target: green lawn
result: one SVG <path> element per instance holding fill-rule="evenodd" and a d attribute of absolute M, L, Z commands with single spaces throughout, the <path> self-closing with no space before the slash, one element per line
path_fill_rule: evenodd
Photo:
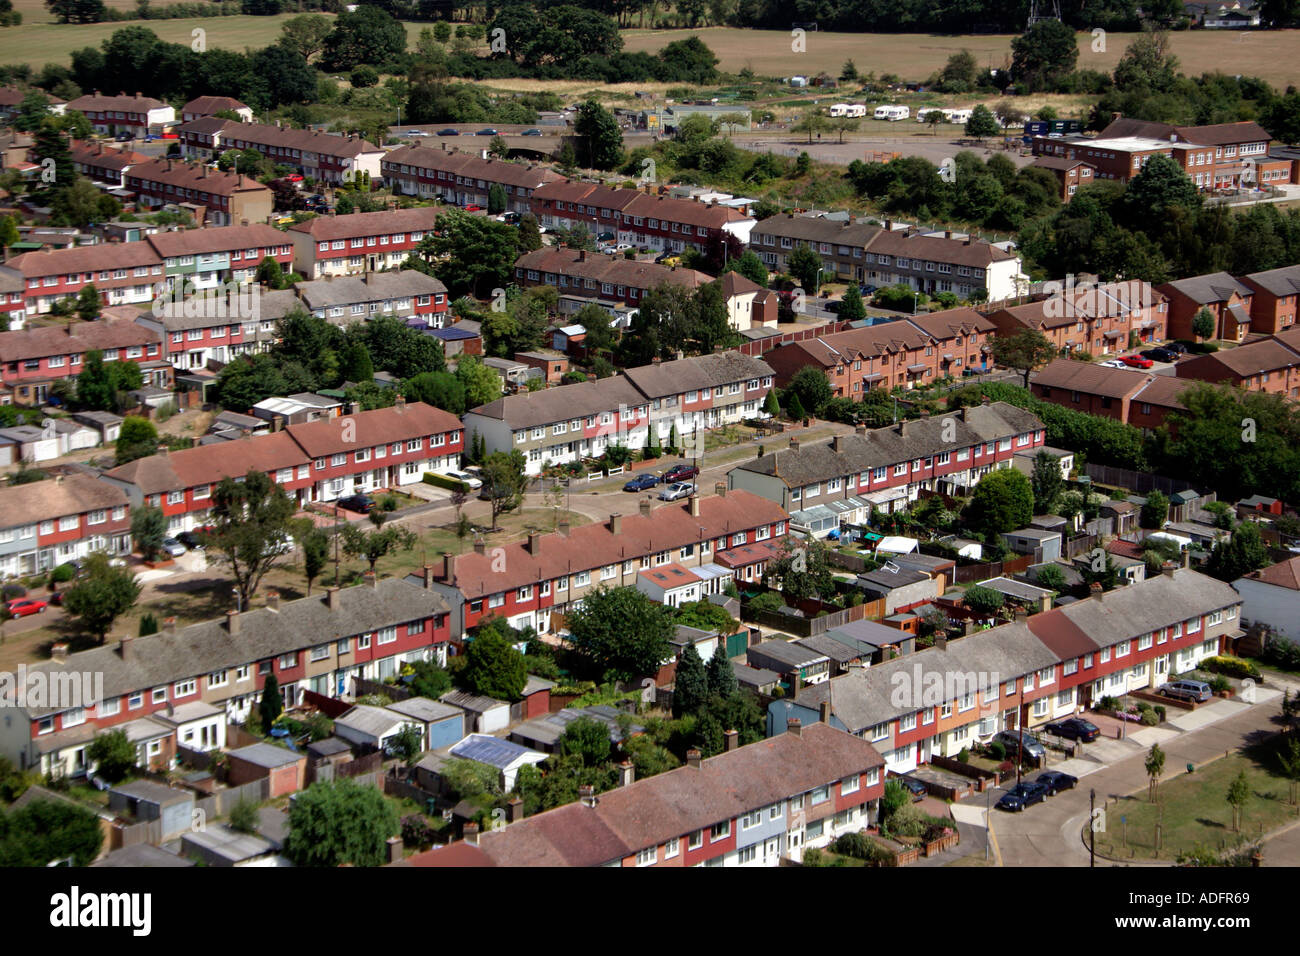
<path fill-rule="evenodd" d="M 1118 860 L 1173 860 L 1181 853 L 1200 845 L 1216 850 L 1228 848 L 1245 839 L 1253 840 L 1297 818 L 1297 807 L 1289 803 L 1289 782 L 1282 776 L 1277 757 L 1280 737 L 1266 743 L 1221 759 L 1189 773 L 1161 782 L 1157 804 L 1148 803 L 1146 790 L 1106 806 L 1105 830 L 1096 834 L 1096 853 Z M 1240 833 L 1232 830 L 1232 810 L 1225 798 L 1232 780 L 1244 770 L 1252 793 L 1242 812 Z M 1162 826 L 1161 848 L 1157 851 L 1155 845 L 1156 823 Z"/>

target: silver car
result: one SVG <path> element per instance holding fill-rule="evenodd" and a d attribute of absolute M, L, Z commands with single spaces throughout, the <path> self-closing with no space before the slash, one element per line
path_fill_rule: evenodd
<path fill-rule="evenodd" d="M 173 537 L 165 537 L 162 543 L 162 550 L 172 557 L 178 557 L 183 555 L 188 551 L 180 541 Z"/>
<path fill-rule="evenodd" d="M 658 499 L 665 501 L 672 501 L 687 497 L 695 493 L 695 485 L 687 482 L 672 483 L 659 492 Z"/>

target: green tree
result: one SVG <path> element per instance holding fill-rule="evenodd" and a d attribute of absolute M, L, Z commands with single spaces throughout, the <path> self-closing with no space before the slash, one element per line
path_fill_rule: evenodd
<path fill-rule="evenodd" d="M 766 415 L 774 417 L 780 415 L 780 407 L 776 389 L 770 389 L 767 394 L 763 406 L 763 411 Z"/>
<path fill-rule="evenodd" d="M 131 525 L 132 538 L 136 548 L 147 562 L 156 560 L 163 547 L 163 540 L 167 537 L 168 521 L 160 508 L 148 506 L 132 510 Z"/>
<path fill-rule="evenodd" d="M 283 270 L 278 260 L 271 256 L 265 256 L 259 264 L 256 274 L 256 281 L 264 285 L 270 290 L 279 290 L 286 287 Z"/>
<path fill-rule="evenodd" d="M 414 268 L 437 277 L 447 285 L 453 298 L 467 293 L 484 299 L 493 288 L 506 286 L 511 278 L 515 261 L 519 256 L 518 239 L 513 226 L 457 210 L 448 210 L 439 215 L 437 234 L 429 233 L 403 263 L 403 268 Z"/>
<path fill-rule="evenodd" d="M 521 216 L 518 227 L 517 245 L 520 255 L 542 248 L 543 243 L 538 222 L 534 215 L 529 213 Z"/>
<path fill-rule="evenodd" d="M 400 551 L 410 551 L 417 543 L 417 536 L 409 529 L 398 526 L 383 527 L 365 531 L 355 525 L 347 524 L 341 528 L 343 551 L 351 557 L 360 557 L 366 559 L 370 573 L 375 572 L 377 562 L 388 555 Z"/>
<path fill-rule="evenodd" d="M 527 676 L 526 664 L 521 653 L 513 647 L 512 642 L 496 627 L 481 626 L 466 652 L 466 661 L 459 674 L 460 681 L 470 692 L 500 700 L 513 702 L 521 699 Z"/>
<path fill-rule="evenodd" d="M 569 618 L 570 642 L 576 650 L 591 659 L 598 668 L 614 678 L 628 680 L 654 674 L 671 655 L 669 639 L 673 633 L 672 620 L 666 609 L 632 587 L 607 588 L 601 585 L 585 596 L 580 607 Z"/>
<path fill-rule="evenodd" d="M 281 26 L 281 33 L 277 42 L 309 63 L 324 51 L 326 38 L 332 30 L 332 24 L 330 18 L 320 14 L 303 14 L 285 21 Z"/>
<path fill-rule="evenodd" d="M 21 236 L 12 216 L 6 215 L 0 217 L 0 249 L 7 249 L 21 240 Z"/>
<path fill-rule="evenodd" d="M 119 405 L 109 372 L 103 362 L 103 352 L 93 348 L 86 353 L 83 368 L 77 378 L 76 395 L 78 404 L 87 409 L 106 411 L 114 411 Z"/>
<path fill-rule="evenodd" d="M 95 551 L 84 560 L 82 577 L 64 593 L 63 607 L 79 624 L 84 630 L 96 636 L 101 644 L 114 621 L 134 605 L 142 590 L 130 568 L 112 566 L 108 554 Z"/>
<path fill-rule="evenodd" d="M 998 364 L 1020 371 L 1023 375 L 1025 388 L 1029 387 L 1030 372 L 1056 357 L 1058 351 L 1041 331 L 1034 329 L 1026 329 L 1009 336 L 996 336 L 992 343 L 992 354 Z"/>
<path fill-rule="evenodd" d="M 1233 832 L 1240 832 L 1241 819 L 1244 809 L 1250 798 L 1252 792 L 1244 769 L 1232 780 L 1226 795 L 1226 800 L 1231 807 L 1233 820 L 1232 824 Z"/>
<path fill-rule="evenodd" d="M 241 799 L 231 810 L 228 817 L 228 821 L 230 828 L 238 832 L 249 834 L 256 834 L 260 826 L 260 817 L 256 803 L 248 799 Z"/>
<path fill-rule="evenodd" d="M 965 131 L 966 135 L 981 141 L 988 137 L 999 135 L 1000 125 L 991 111 L 982 104 L 978 104 L 973 109 L 970 117 L 965 124 Z"/>
<path fill-rule="evenodd" d="M 1158 490 L 1153 490 L 1148 495 L 1140 510 L 1139 517 L 1139 526 L 1145 529 L 1160 530 L 1168 519 L 1170 503 L 1168 498 Z"/>
<path fill-rule="evenodd" d="M 978 585 L 973 585 L 965 590 L 963 597 L 963 603 L 971 610 L 984 617 L 994 616 L 1005 604 L 1005 599 L 1002 593 L 992 589 Z"/>
<path fill-rule="evenodd" d="M 730 260 L 727 267 L 727 271 L 734 271 L 766 289 L 769 277 L 768 271 L 759 256 L 751 250 L 746 250 L 740 257 Z"/>
<path fill-rule="evenodd" d="M 502 395 L 502 378 L 491 367 L 484 365 L 477 356 L 463 355 L 459 359 L 455 376 L 464 391 L 464 400 L 467 409 L 472 409 L 491 402 Z"/>
<path fill-rule="evenodd" d="M 80 290 L 77 297 L 76 313 L 79 319 L 88 322 L 96 320 L 100 316 L 101 306 L 100 296 L 93 283 L 89 283 Z"/>
<path fill-rule="evenodd" d="M 98 855 L 102 846 L 104 834 L 99 817 L 94 811 L 68 801 L 37 799 L 7 814 L 0 813 L 0 867 L 44 867 L 70 858 L 75 866 L 88 866 Z"/>
<path fill-rule="evenodd" d="M 1292 805 L 1297 804 L 1297 790 L 1300 785 L 1300 742 L 1293 737 L 1287 737 L 1285 741 L 1285 749 L 1278 752 L 1278 761 L 1289 783 L 1289 800 Z"/>
<path fill-rule="evenodd" d="M 398 759 L 408 768 L 413 767 L 423 752 L 423 732 L 417 725 L 407 723 L 391 741 L 389 745 L 392 755 Z"/>
<path fill-rule="evenodd" d="M 467 408 L 465 387 L 457 375 L 447 372 L 426 372 L 415 376 L 402 383 L 402 390 L 408 401 L 425 403 L 445 410 L 459 416 L 464 414 Z"/>
<path fill-rule="evenodd" d="M 497 528 L 499 515 L 513 510 L 521 504 L 527 483 L 525 472 L 526 462 L 518 449 L 510 452 L 492 452 L 484 457 L 480 470 L 483 487 L 481 493 L 486 495 L 491 505 L 492 528 Z"/>
<path fill-rule="evenodd" d="M 694 643 L 689 641 L 678 659 L 674 682 L 673 705 L 673 714 L 676 718 L 695 713 L 708 697 L 709 690 L 705 666 Z"/>
<path fill-rule="evenodd" d="M 149 419 L 139 416 L 125 416 L 115 444 L 115 459 L 119 465 L 153 454 L 158 450 L 159 441 L 156 427 Z"/>
<path fill-rule="evenodd" d="M 806 108 L 801 117 L 791 128 L 793 132 L 806 132 L 808 136 L 808 143 L 813 143 L 814 134 L 819 135 L 830 128 L 829 118 L 823 113 L 820 107 L 814 105 Z"/>
<path fill-rule="evenodd" d="M 334 21 L 333 28 L 324 41 L 322 61 L 327 69 L 333 72 L 345 72 L 360 64 L 380 65 L 403 55 L 408 43 L 403 25 L 389 13 L 377 6 L 361 4 L 354 11 L 339 13 Z"/>
<path fill-rule="evenodd" d="M 298 866 L 333 867 L 346 863 L 356 866 L 379 866 L 386 860 L 386 840 L 400 832 L 400 826 L 396 810 L 377 788 L 342 779 L 335 781 L 318 781 L 297 795 L 289 809 L 289 833 L 283 850 Z"/>
<path fill-rule="evenodd" d="M 264 472 L 251 469 L 240 483 L 229 477 L 223 479 L 213 491 L 210 518 L 212 529 L 207 536 L 208 555 L 218 555 L 230 570 L 242 609 L 250 608 L 252 596 L 264 575 L 281 559 L 292 532 L 291 522 L 296 509 L 293 499 Z"/>
<path fill-rule="evenodd" d="M 859 321 L 865 318 L 866 314 L 865 308 L 859 287 L 851 282 L 843 296 L 838 317 L 839 321 L 846 321 L 850 322 Z"/>
<path fill-rule="evenodd" d="M 984 476 L 976 486 L 963 517 L 968 526 L 985 535 L 987 540 L 994 540 L 1002 533 L 1024 527 L 1033 519 L 1034 497 L 1030 480 L 1021 472 L 1015 469 L 1000 469 Z"/>
<path fill-rule="evenodd" d="M 580 144 L 580 154 L 585 160 L 589 169 L 611 170 L 622 164 L 623 156 L 623 141 L 621 128 L 614 116 L 594 99 L 589 99 L 579 106 L 574 123 L 574 133 Z"/>
<path fill-rule="evenodd" d="M 488 213 L 491 215 L 497 215 L 505 211 L 507 203 L 507 198 L 503 186 L 498 183 L 493 183 L 489 189 L 488 200 Z"/>
<path fill-rule="evenodd" d="M 1159 779 L 1163 771 L 1166 759 L 1166 754 L 1157 743 L 1153 743 L 1144 761 L 1144 765 L 1149 781 L 1149 802 L 1154 803 L 1158 801 L 1158 793 Z"/>
<path fill-rule="evenodd" d="M 606 724 L 591 717 L 583 716 L 568 723 L 559 740 L 560 754 L 578 756 L 585 767 L 596 767 L 606 764 L 610 758 L 612 747 L 609 729 Z"/>
<path fill-rule="evenodd" d="M 1227 541 L 1221 540 L 1215 544 L 1206 566 L 1207 573 L 1221 580 L 1232 582 L 1270 563 L 1269 552 L 1262 539 L 1259 527 L 1252 522 L 1242 522 Z"/>
<path fill-rule="evenodd" d="M 124 730 L 114 729 L 98 734 L 87 748 L 86 755 L 95 766 L 95 773 L 109 783 L 114 784 L 121 782 L 136 768 L 138 756 L 136 746 L 128 738 Z"/>
<path fill-rule="evenodd" d="M 1035 456 L 1031 478 L 1031 484 L 1033 496 L 1033 506 L 1035 514 L 1050 514 L 1064 486 L 1064 482 L 1059 461 L 1047 451 L 1041 451 Z"/>
<path fill-rule="evenodd" d="M 786 411 L 791 420 L 798 422 L 806 418 L 806 412 L 797 394 L 789 393 L 786 404 Z"/>
<path fill-rule="evenodd" d="M 1078 48 L 1074 30 L 1059 20 L 1046 20 L 1037 23 L 1027 29 L 1024 34 L 1013 39 L 1011 73 L 1015 80 L 1018 92 L 1034 92 L 1052 89 L 1059 80 L 1074 71 L 1078 56 Z"/>
<path fill-rule="evenodd" d="M 1202 307 L 1194 316 L 1192 322 L 1192 331 L 1197 337 L 1198 341 L 1207 340 L 1215 337 L 1217 329 L 1217 323 L 1213 314 L 1208 308 Z"/>
<path fill-rule="evenodd" d="M 798 399 L 801 407 L 814 415 L 820 414 L 821 410 L 834 396 L 833 388 L 827 375 L 821 368 L 809 365 L 800 369 L 790 381 L 787 391 L 791 396 Z"/>
<path fill-rule="evenodd" d="M 974 90 L 978 81 L 978 64 L 974 55 L 968 49 L 963 49 L 949 57 L 939 76 L 939 88 L 942 93 L 968 93 Z"/>
<path fill-rule="evenodd" d="M 279 687 L 279 681 L 272 672 L 266 677 L 258 704 L 259 721 L 263 731 L 268 733 L 283 711 L 283 699 Z"/>
<path fill-rule="evenodd" d="M 782 552 L 780 556 L 770 561 L 763 574 L 763 581 L 770 586 L 779 585 L 781 593 L 788 603 L 818 597 L 830 597 L 836 593 L 835 581 L 827 555 L 827 546 L 822 540 L 806 536 L 801 540 L 790 535 L 782 544 Z"/>
<path fill-rule="evenodd" d="M 799 243 L 787 258 L 787 269 L 791 276 L 795 278 L 806 295 L 814 295 L 820 287 L 820 281 L 822 262 L 819 255 L 806 243 Z"/>
<path fill-rule="evenodd" d="M 331 540 L 329 534 L 323 529 L 313 525 L 299 535 L 298 542 L 303 552 L 304 574 L 307 584 L 306 594 L 310 595 L 313 582 L 320 576 L 328 565 Z"/>
<path fill-rule="evenodd" d="M 723 640 L 719 642 L 706 667 L 706 673 L 709 695 L 713 697 L 729 697 L 739 692 L 738 684 L 731 661 L 727 656 Z"/>
<path fill-rule="evenodd" d="M 1055 564 L 1050 564 L 1036 569 L 1035 584 L 1040 587 L 1059 593 L 1063 592 L 1066 587 L 1066 580 L 1063 570 Z"/>

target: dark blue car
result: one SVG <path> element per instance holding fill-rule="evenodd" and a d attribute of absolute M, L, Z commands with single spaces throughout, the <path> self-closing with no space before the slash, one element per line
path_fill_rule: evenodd
<path fill-rule="evenodd" d="M 1001 798 L 996 804 L 997 808 L 1011 812 L 1023 811 L 1026 807 L 1043 801 L 1049 793 L 1049 788 L 1042 783 L 1024 781 L 1016 785 Z"/>
<path fill-rule="evenodd" d="M 647 473 L 638 476 L 627 482 L 624 486 L 624 491 L 638 492 L 656 487 L 659 483 L 659 479 L 656 475 Z"/>

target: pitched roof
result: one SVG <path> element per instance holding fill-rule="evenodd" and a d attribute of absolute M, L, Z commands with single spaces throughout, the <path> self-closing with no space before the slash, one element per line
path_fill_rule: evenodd
<path fill-rule="evenodd" d="M 77 515 L 94 510 L 104 510 L 128 505 L 127 496 L 121 489 L 90 475 L 72 473 L 32 483 L 0 486 L 0 528 L 9 528 L 67 516 Z"/>
<path fill-rule="evenodd" d="M 254 470 L 273 474 L 276 470 L 306 464 L 310 457 L 285 430 L 267 434 L 151 455 L 129 462 L 105 472 L 105 477 L 139 489 L 144 496 L 218 483 L 225 477 L 239 478 Z"/>
<path fill-rule="evenodd" d="M 927 334 L 940 341 L 979 332 L 990 333 L 996 330 L 996 325 L 984 315 L 972 308 L 962 307 L 908 317 L 904 320 L 917 327 Z"/>
<path fill-rule="evenodd" d="M 236 225 L 179 230 L 155 233 L 146 237 L 145 241 L 151 244 L 161 257 L 170 257 L 227 251 L 291 246 L 290 238 L 283 232 L 265 223 L 255 223 L 247 225 Z"/>
<path fill-rule="evenodd" d="M 1300 365 L 1300 353 L 1276 339 L 1266 339 L 1249 344 L 1187 359 L 1177 365 L 1176 370 L 1179 377 L 1196 378 L 1207 381 L 1217 381 L 1234 376 L 1244 378 L 1267 372 L 1284 369 Z"/>
<path fill-rule="evenodd" d="M 458 176 L 521 187 L 525 189 L 535 189 L 550 182 L 568 182 L 563 176 L 546 166 L 515 162 L 494 158 L 486 159 L 464 152 L 424 146 L 408 145 L 392 150 L 383 157 L 383 164 L 405 165 L 425 169 L 453 172 Z"/>
<path fill-rule="evenodd" d="M 207 117 L 185 123 L 177 128 L 177 132 L 219 133 L 223 140 L 231 139 L 261 146 L 275 146 L 303 153 L 314 153 L 331 157 L 351 158 L 364 153 L 378 153 L 383 151 L 379 147 L 359 137 L 266 124 L 250 123 L 212 117 Z"/>
<path fill-rule="evenodd" d="M 295 286 L 304 303 L 311 309 L 317 309 L 424 295 L 445 295 L 448 291 L 442 282 L 417 270 L 400 270 L 395 272 L 370 273 L 364 278 L 357 276 L 338 276 L 300 282 Z"/>
<path fill-rule="evenodd" d="M 1240 597 L 1230 585 L 1187 568 L 1177 568 L 1170 577 L 1163 574 L 1107 592 L 1101 598 L 1095 597 L 1070 604 L 1058 610 L 1100 647 L 1105 647 L 1189 618 L 1219 610 L 1240 602 Z"/>
<path fill-rule="evenodd" d="M 986 240 L 973 238 L 961 239 L 925 234 L 918 231 L 881 230 L 866 245 L 868 252 L 984 268 L 992 263 L 1016 259 L 1016 255 L 990 243 Z"/>
<path fill-rule="evenodd" d="M 882 230 L 880 226 L 868 224 L 865 220 L 834 220 L 818 216 L 798 215 L 787 213 L 777 215 L 761 220 L 754 226 L 751 234 L 769 235 L 807 242 L 827 242 L 864 248 Z"/>
<path fill-rule="evenodd" d="M 628 369 L 625 375 L 645 397 L 652 399 L 674 396 L 690 391 L 758 379 L 773 375 L 771 367 L 761 359 L 748 356 L 736 351 L 728 351 Z"/>
<path fill-rule="evenodd" d="M 360 237 L 431 231 L 435 227 L 439 211 L 438 207 L 431 206 L 342 215 L 319 216 L 289 227 L 289 233 L 305 233 L 318 241 L 335 240 Z"/>
<path fill-rule="evenodd" d="M 161 183 L 177 189 L 185 189 L 212 195 L 228 196 L 243 192 L 264 192 L 270 195 L 270 189 L 252 177 L 240 173 L 224 172 L 199 163 L 190 163 L 160 158 L 135 165 L 128 171 L 126 179 L 128 187 L 133 188 L 136 180 L 142 183 Z"/>
<path fill-rule="evenodd" d="M 149 97 L 143 97 L 138 93 L 133 97 L 123 93 L 116 95 L 103 95 L 98 90 L 91 94 L 85 94 L 67 103 L 67 109 L 83 112 L 96 111 L 146 112 L 150 110 L 167 108 L 168 103 Z"/>
<path fill-rule="evenodd" d="M 1070 359 L 1056 359 L 1033 375 L 1033 384 L 1045 387 L 1065 389 L 1114 398 L 1131 398 L 1156 376 L 1135 370 L 1112 368 Z"/>
<path fill-rule="evenodd" d="M 1160 286 L 1161 291 L 1167 288 L 1175 291 L 1199 304 L 1206 304 L 1227 301 L 1234 292 L 1241 297 L 1249 297 L 1254 293 L 1251 289 L 1226 272 L 1217 272 L 1173 281 Z"/>
<path fill-rule="evenodd" d="M 356 448 L 357 436 L 364 436 L 364 441 L 372 445 L 403 441 L 413 437 L 438 434 L 459 430 L 462 425 L 458 417 L 446 411 L 421 402 L 414 402 L 396 406 L 287 426 L 285 431 L 310 458 L 318 458 Z"/>
<path fill-rule="evenodd" d="M 28 667 L 48 674 L 93 672 L 103 674 L 103 695 L 114 697 L 200 675 L 268 659 L 325 642 L 416 621 L 451 610 L 442 595 L 396 577 L 369 585 L 342 588 L 337 595 L 338 608 L 330 610 L 328 596 L 321 594 L 281 603 L 278 610 L 262 607 L 242 612 L 236 633 L 231 633 L 224 621 L 211 620 L 131 640 L 126 660 L 119 646 L 111 643 L 70 654 L 62 661 L 52 660 Z M 59 708 L 27 708 L 31 717 L 53 712 Z"/>
<path fill-rule="evenodd" d="M 120 269 L 163 264 L 161 258 L 149 243 L 143 241 L 122 243 L 110 242 L 87 246 L 74 246 L 58 249 L 46 249 L 21 254 L 8 259 L 6 266 L 19 271 L 28 278 Z"/>
<path fill-rule="evenodd" d="M 897 320 L 829 334 L 779 347 L 777 349 L 794 349 L 806 353 L 810 359 L 827 368 L 862 358 L 896 353 L 903 350 L 920 348 L 931 343 L 931 334 L 904 320 Z"/>
<path fill-rule="evenodd" d="M 533 549 L 521 542 L 502 545 L 482 554 L 475 550 L 454 558 L 454 585 L 470 600 L 540 581 L 558 578 L 650 554 L 672 550 L 759 526 L 786 520 L 788 516 L 779 505 L 747 491 L 733 490 L 726 494 L 699 498 L 700 517 L 691 516 L 689 501 L 666 504 L 653 509 L 648 516 L 636 513 L 621 516 L 620 533 L 613 533 L 608 521 L 573 527 L 568 534 L 556 533 L 539 536 Z"/>
<path fill-rule="evenodd" d="M 713 280 L 707 274 L 694 270 L 651 262 L 644 262 L 563 247 L 544 247 L 523 255 L 515 262 L 515 270 L 520 269 L 576 277 L 628 288 L 649 289 L 665 282 L 693 290 Z"/>
<path fill-rule="evenodd" d="M 1147 304 L 1158 305 L 1164 298 L 1147 283 L 1115 282 L 1097 285 L 1079 285 L 1038 300 L 997 309 L 997 313 L 1008 315 L 1026 328 L 1057 328 L 1074 325 L 1080 320 L 1093 320 L 1099 317 L 1124 315 Z"/>
<path fill-rule="evenodd" d="M 576 803 L 541 813 L 480 837 L 480 848 L 499 865 L 518 866 L 552 865 L 591 866 L 616 861 L 637 851 L 699 829 L 703 829 L 864 770 L 884 766 L 883 758 L 869 743 L 826 725 L 817 724 L 802 728 L 800 734 L 784 733 L 701 761 L 699 767 L 684 766 L 598 795 L 594 807 Z"/>
<path fill-rule="evenodd" d="M 1243 281 L 1247 284 L 1253 284 L 1278 297 L 1290 296 L 1300 293 L 1300 265 L 1293 265 L 1285 267 L 1253 273 L 1243 276 Z"/>
<path fill-rule="evenodd" d="M 150 157 L 129 149 L 121 148 L 102 142 L 91 142 L 83 140 L 72 140 L 69 144 L 69 154 L 74 163 L 81 163 L 101 168 L 121 171 L 133 166 L 149 162 Z"/>
<path fill-rule="evenodd" d="M 1060 170 L 1069 170 L 1079 166 L 1089 166 L 1095 168 L 1093 165 L 1081 159 L 1068 159 L 1063 157 L 1040 155 L 1035 157 L 1031 165 L 1044 168 Z"/>
<path fill-rule="evenodd" d="M 0 362 L 12 362 L 41 357 L 87 352 L 96 349 L 100 350 L 160 343 L 160 335 L 135 321 L 119 319 L 85 322 L 72 319 L 66 327 L 50 326 L 0 332 Z"/>
<path fill-rule="evenodd" d="M 1245 579 L 1252 580 L 1295 591 L 1300 591 L 1300 556 L 1296 556 L 1245 575 Z"/>
<path fill-rule="evenodd" d="M 1262 126 L 1252 121 L 1237 122 L 1199 126 L 1184 126 L 1176 127 L 1177 133 L 1188 142 L 1198 145 L 1226 145 L 1239 143 L 1270 142 L 1273 138 Z"/>
<path fill-rule="evenodd" d="M 182 114 L 197 114 L 203 116 L 210 116 L 220 111 L 229 110 L 236 111 L 250 108 L 245 104 L 233 97 L 213 95 L 203 95 L 189 101 L 182 108 Z"/>

